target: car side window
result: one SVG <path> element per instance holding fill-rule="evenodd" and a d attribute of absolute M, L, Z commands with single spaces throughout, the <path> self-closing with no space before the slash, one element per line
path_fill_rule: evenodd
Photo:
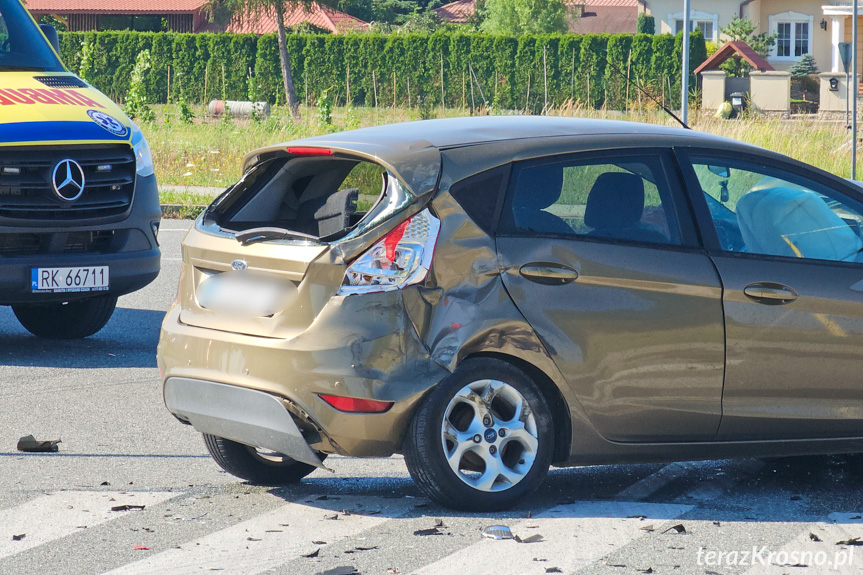
<path fill-rule="evenodd" d="M 699 156 L 693 156 L 691 161 L 709 209 L 723 251 L 845 262 L 863 262 L 863 206 L 856 200 L 810 179 L 760 164 Z"/>
<path fill-rule="evenodd" d="M 514 168 L 510 193 L 501 224 L 502 231 L 519 234 L 560 235 L 637 242 L 680 245 L 681 236 L 660 159 L 655 156 L 623 156 L 598 159 L 516 164 Z"/>

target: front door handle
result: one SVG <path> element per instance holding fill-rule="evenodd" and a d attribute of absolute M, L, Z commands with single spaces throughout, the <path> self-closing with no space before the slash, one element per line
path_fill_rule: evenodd
<path fill-rule="evenodd" d="M 790 303 L 796 300 L 798 296 L 797 292 L 791 288 L 782 284 L 771 282 L 759 282 L 747 285 L 743 291 L 746 296 L 760 303 L 768 305 L 782 305 Z"/>
<path fill-rule="evenodd" d="M 519 273 L 526 279 L 538 283 L 548 285 L 561 285 L 573 282 L 578 278 L 578 272 L 571 268 L 559 264 L 538 262 L 540 263 L 535 263 L 525 264 L 519 269 Z"/>

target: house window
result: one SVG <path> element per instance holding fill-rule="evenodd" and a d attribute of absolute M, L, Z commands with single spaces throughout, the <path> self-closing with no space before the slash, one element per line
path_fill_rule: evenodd
<path fill-rule="evenodd" d="M 701 30 L 706 40 L 711 41 L 718 41 L 719 28 L 718 15 L 696 10 L 690 11 L 690 21 L 691 31 Z M 669 14 L 667 21 L 672 29 L 671 31 L 675 34 L 682 32 L 684 27 L 683 22 L 684 12 L 680 12 L 673 14 Z"/>
<path fill-rule="evenodd" d="M 798 59 L 805 54 L 812 52 L 812 32 L 813 16 L 794 12 L 788 12 L 781 14 L 769 16 L 771 32 L 777 34 L 776 43 L 772 51 L 772 56 L 779 59 Z"/>
<path fill-rule="evenodd" d="M 714 36 L 713 20 L 694 20 L 690 20 L 692 33 L 697 29 L 700 29 L 706 40 L 712 40 Z M 675 26 L 674 33 L 676 34 L 683 30 L 684 24 L 682 19 L 675 20 Z"/>

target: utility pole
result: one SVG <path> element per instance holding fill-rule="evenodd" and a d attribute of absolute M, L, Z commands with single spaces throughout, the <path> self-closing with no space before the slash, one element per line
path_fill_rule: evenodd
<path fill-rule="evenodd" d="M 852 76 L 853 80 L 852 99 L 852 155 L 851 178 L 856 181 L 857 145 L 857 124 L 859 87 L 858 78 L 858 0 L 853 0 L 852 47 Z"/>
<path fill-rule="evenodd" d="M 683 33 L 682 77 L 682 89 L 681 100 L 682 120 L 684 124 L 688 124 L 688 102 L 689 80 L 690 39 L 690 31 L 691 21 L 690 17 L 691 9 L 690 11 L 691 0 L 684 0 Z"/>

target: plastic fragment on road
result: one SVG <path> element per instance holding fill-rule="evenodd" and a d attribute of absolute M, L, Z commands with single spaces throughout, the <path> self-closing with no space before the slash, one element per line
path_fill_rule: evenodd
<path fill-rule="evenodd" d="M 676 532 L 678 534 L 686 534 L 687 532 L 683 524 L 677 524 L 663 531 L 663 534 L 672 531 Z"/>
<path fill-rule="evenodd" d="M 12 540 L 15 541 L 19 541 L 23 540 L 26 536 L 26 534 L 16 534 L 18 535 L 13 534 L 12 536 Z"/>
<path fill-rule="evenodd" d="M 110 510 L 114 512 L 118 512 L 136 510 L 143 510 L 145 507 L 145 505 L 124 504 L 122 505 L 112 506 Z"/>
<path fill-rule="evenodd" d="M 136 550 L 151 550 L 149 549 L 151 548 L 140 545 L 136 545 L 131 549 Z"/>
<path fill-rule="evenodd" d="M 545 538 L 540 534 L 535 534 L 523 539 L 516 535 L 512 538 L 519 543 L 535 543 L 542 542 Z"/>
<path fill-rule="evenodd" d="M 495 525 L 483 528 L 481 532 L 483 537 L 492 538 L 490 539 L 498 540 L 515 539 L 509 527 L 502 525 Z"/>
<path fill-rule="evenodd" d="M 412 535 L 419 536 L 425 536 L 444 535 L 444 533 L 440 531 L 437 527 L 433 527 L 428 529 L 422 529 L 414 531 Z"/>
<path fill-rule="evenodd" d="M 54 440 L 36 440 L 32 434 L 19 438 L 17 445 L 17 450 L 23 452 L 56 452 L 59 450 L 58 445 L 61 441 L 60 439 Z"/>
<path fill-rule="evenodd" d="M 315 575 L 356 575 L 359 573 L 355 566 L 340 566 L 328 570 L 316 573 Z"/>

